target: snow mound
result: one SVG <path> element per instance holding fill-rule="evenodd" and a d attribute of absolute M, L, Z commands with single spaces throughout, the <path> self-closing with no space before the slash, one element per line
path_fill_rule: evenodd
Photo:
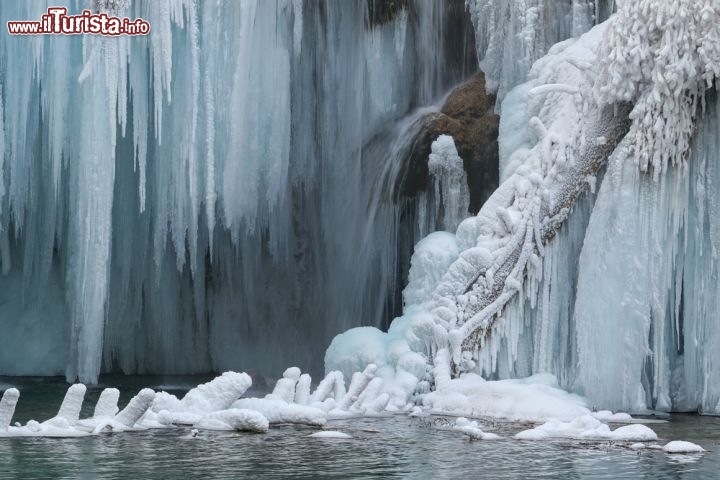
<path fill-rule="evenodd" d="M 614 413 L 608 410 L 603 410 L 592 413 L 593 417 L 601 421 L 611 423 L 628 423 L 632 421 L 632 416 L 629 414 L 620 412 Z"/>
<path fill-rule="evenodd" d="M 451 380 L 445 385 L 437 390 L 423 395 L 422 400 L 424 405 L 431 408 L 434 412 L 475 417 L 485 417 L 500 418 L 515 421 L 528 421 L 541 422 L 554 418 L 564 420 L 570 420 L 590 413 L 581 397 L 566 392 L 557 387 L 553 376 L 545 375 L 538 375 L 522 380 L 487 381 L 475 374 L 465 374 L 459 378 Z"/>
<path fill-rule="evenodd" d="M 707 451 L 700 446 L 696 444 L 686 441 L 671 441 L 664 446 L 663 449 L 664 452 L 672 454 L 687 453 L 702 453 Z"/>
<path fill-rule="evenodd" d="M 519 432 L 514 438 L 521 440 L 543 440 L 557 438 L 566 438 L 580 440 L 604 440 L 642 442 L 657 441 L 657 436 L 654 431 L 644 425 L 636 424 L 624 426 L 612 431 L 607 424 L 602 423 L 591 415 L 585 415 L 568 422 L 564 422 L 553 419 L 535 428 Z"/>

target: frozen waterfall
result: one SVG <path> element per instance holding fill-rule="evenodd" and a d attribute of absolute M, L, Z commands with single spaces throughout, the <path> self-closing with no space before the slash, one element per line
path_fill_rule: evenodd
<path fill-rule="evenodd" d="M 473 30 L 460 0 L 451 9 L 443 2 L 412 1 L 389 18 L 371 16 L 367 2 L 303 2 L 295 0 L 252 0 L 209 2 L 182 0 L 91 2 L 77 0 L 69 4 L 70 12 L 104 6 L 117 15 L 146 19 L 152 27 L 148 37 L 103 37 L 87 35 L 1 36 L 2 132 L 0 136 L 0 324 L 5 346 L 24 345 L 23 339 L 33 338 L 31 346 L 0 350 L 0 374 L 59 374 L 93 383 L 101 371 L 184 373 L 218 371 L 245 366 L 262 369 L 268 374 L 291 362 L 315 372 L 321 371 L 322 353 L 332 336 L 354 325 L 386 323 L 400 308 L 398 264 L 398 207 L 390 191 L 376 186 L 393 184 L 392 146 L 400 131 L 396 121 L 433 102 L 475 70 Z M 0 4 L 2 21 L 38 19 L 53 2 L 36 0 Z"/>

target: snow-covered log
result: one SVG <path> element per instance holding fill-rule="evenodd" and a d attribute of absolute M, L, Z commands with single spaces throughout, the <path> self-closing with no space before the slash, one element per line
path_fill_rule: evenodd
<path fill-rule="evenodd" d="M 151 406 L 155 396 L 154 390 L 147 388 L 140 391 L 137 395 L 133 397 L 125 408 L 115 416 L 114 420 L 127 427 L 132 428 Z"/>
<path fill-rule="evenodd" d="M 57 415 L 57 417 L 65 419 L 70 426 L 78 422 L 87 387 L 83 384 L 74 384 L 69 387 Z"/>
<path fill-rule="evenodd" d="M 261 433 L 267 432 L 269 428 L 269 421 L 265 416 L 256 411 L 244 409 L 234 409 L 234 408 L 211 413 L 203 417 L 194 424 L 196 428 L 212 430 L 230 430 L 245 431 Z"/>
<path fill-rule="evenodd" d="M 0 399 L 0 432 L 7 431 L 13 417 L 20 394 L 18 390 L 14 388 L 10 388 L 4 391 L 1 401 Z"/>
<path fill-rule="evenodd" d="M 376 365 L 370 363 L 362 373 L 358 372 L 353 377 L 347 392 L 343 398 L 338 401 L 338 409 L 343 410 L 349 410 L 369 384 L 374 377 L 377 369 Z"/>
<path fill-rule="evenodd" d="M 327 420 L 327 416 L 323 410 L 309 406 L 290 403 L 278 399 L 264 398 L 244 398 L 233 403 L 232 408 L 252 410 L 260 413 L 266 417 L 270 424 L 288 423 L 293 424 L 302 424 L 316 426 L 321 426 L 325 424 Z"/>
<path fill-rule="evenodd" d="M 105 416 L 114 417 L 118 412 L 118 402 L 120 393 L 118 389 L 114 388 L 105 388 L 101 393 L 100 397 L 99 397 L 95 407 L 93 417 L 100 417 Z"/>
<path fill-rule="evenodd" d="M 217 411 L 227 409 L 236 400 L 242 396 L 252 384 L 250 376 L 245 373 L 240 373 L 229 371 L 214 379 L 191 390 L 185 395 L 181 401 L 183 407 L 190 411 L 200 413 Z"/>

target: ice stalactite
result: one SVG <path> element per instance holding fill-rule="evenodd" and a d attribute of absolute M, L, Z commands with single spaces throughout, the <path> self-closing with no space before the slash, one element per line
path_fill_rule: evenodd
<path fill-rule="evenodd" d="M 338 331 L 365 323 L 379 325 L 397 310 L 397 208 L 390 192 L 376 188 L 393 157 L 387 153 L 395 130 L 387 127 L 417 108 L 429 104 L 476 68 L 460 53 L 473 32 L 468 22 L 441 2 L 412 1 L 383 24 L 368 26 L 366 2 L 303 2 L 295 0 L 197 2 L 189 0 L 77 1 L 68 5 L 71 14 L 87 8 L 149 21 L 150 35 L 118 38 L 73 35 L 4 36 L 0 39 L 2 131 L 0 169 L 0 327 L 10 345 L 30 336 L 36 341 L 18 357 L 5 348 L 0 353 L 0 372 L 11 374 L 60 374 L 93 382 L 101 371 L 187 373 L 227 369 L 248 363 L 272 371 L 292 360 L 313 371 L 320 371 L 320 351 Z M 40 0 L 0 5 L 1 20 L 38 20 L 51 3 Z"/>
<path fill-rule="evenodd" d="M 708 95 L 708 109 L 698 120 L 697 131 L 685 166 L 670 167 L 658 181 L 639 170 L 634 160 L 631 137 L 624 150 L 619 150 L 612 161 L 592 213 L 580 259 L 575 316 L 579 357 L 576 386 L 598 404 L 640 410 L 648 408 L 716 413 L 720 402 L 718 344 L 720 333 L 713 311 L 717 306 L 717 230 L 712 212 L 718 195 L 716 179 L 720 158 L 718 143 L 720 137 L 717 94 Z M 612 356 L 601 354 L 613 350 Z"/>
<path fill-rule="evenodd" d="M 441 135 L 431 144 L 431 153 L 428 160 L 428 167 L 431 184 L 427 192 L 423 192 L 418 200 L 418 222 L 420 237 L 424 237 L 431 232 L 439 230 L 454 232 L 461 221 L 469 216 L 468 209 L 470 202 L 470 196 L 467 179 L 462 160 L 459 156 L 452 137 L 447 135 Z"/>

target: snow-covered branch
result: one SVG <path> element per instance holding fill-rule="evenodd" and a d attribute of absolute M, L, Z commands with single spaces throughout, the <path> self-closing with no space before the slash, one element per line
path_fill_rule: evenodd
<path fill-rule="evenodd" d="M 715 0 L 626 0 L 619 2 L 618 13 L 612 18 L 598 55 L 600 69 L 595 91 L 600 104 L 613 104 L 619 102 L 632 102 L 634 107 L 630 115 L 632 123 L 630 134 L 635 159 L 642 171 L 652 170 L 656 179 L 670 166 L 681 165 L 687 161 L 697 112 L 703 105 L 704 91 L 713 84 L 720 71 L 720 4 Z"/>

